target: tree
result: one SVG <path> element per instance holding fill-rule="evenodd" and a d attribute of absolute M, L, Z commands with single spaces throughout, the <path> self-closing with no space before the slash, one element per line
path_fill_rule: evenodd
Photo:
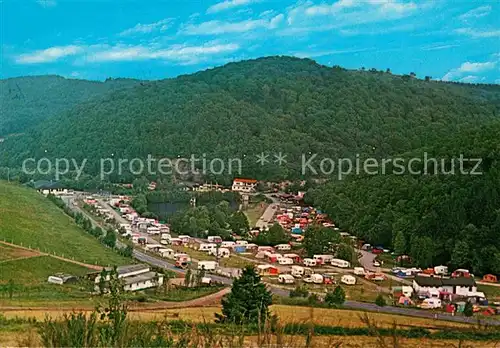
<path fill-rule="evenodd" d="M 386 306 L 386 301 L 383 295 L 381 294 L 379 294 L 376 299 L 375 302 L 376 305 L 380 307 L 382 307 Z"/>
<path fill-rule="evenodd" d="M 395 255 L 405 255 L 406 251 L 406 242 L 404 234 L 402 231 L 398 231 L 394 240 L 394 249 Z"/>
<path fill-rule="evenodd" d="M 331 252 L 333 246 L 340 242 L 340 236 L 338 232 L 320 225 L 311 225 L 306 229 L 304 239 L 304 247 L 309 257 L 311 257 L 315 254 L 322 254 L 326 253 Z"/>
<path fill-rule="evenodd" d="M 464 308 L 464 312 L 463 312 L 465 316 L 469 317 L 473 316 L 473 306 L 471 302 L 469 301 L 467 301 Z"/>
<path fill-rule="evenodd" d="M 451 254 L 451 261 L 454 266 L 458 268 L 463 267 L 468 267 L 471 263 L 471 259 L 470 252 L 471 248 L 466 240 L 460 239 L 462 240 L 457 240 Z"/>
<path fill-rule="evenodd" d="M 7 286 L 8 286 L 8 291 L 9 299 L 12 300 L 15 288 L 15 285 L 13 279 L 9 279 Z"/>
<path fill-rule="evenodd" d="M 222 314 L 216 314 L 216 321 L 222 323 L 229 323 L 242 324 L 255 323 L 264 324 L 269 316 L 269 312 L 268 308 L 272 303 L 272 295 L 266 288 L 265 284 L 262 283 L 260 277 L 257 273 L 254 265 L 249 265 L 244 268 L 240 277 L 234 280 L 231 291 L 227 296 L 222 299 Z"/>
<path fill-rule="evenodd" d="M 115 233 L 112 229 L 108 230 L 106 234 L 102 240 L 103 244 L 111 248 L 113 248 L 115 247 L 117 238 Z"/>
<path fill-rule="evenodd" d="M 336 253 L 337 258 L 345 260 L 350 262 L 351 264 L 356 258 L 356 254 L 354 248 L 350 245 L 343 243 L 339 245 L 339 246 Z"/>
<path fill-rule="evenodd" d="M 345 292 L 341 286 L 337 286 L 333 291 L 329 291 L 325 297 L 325 301 L 328 305 L 332 307 L 338 305 L 342 305 L 345 301 L 345 296 L 346 298 Z"/>
<path fill-rule="evenodd" d="M 279 224 L 275 223 L 268 229 L 270 230 L 260 232 L 255 239 L 255 243 L 259 245 L 267 245 L 274 246 L 280 244 L 287 243 L 290 237 L 283 228 Z"/>
<path fill-rule="evenodd" d="M 248 220 L 246 216 L 243 212 L 239 211 L 236 211 L 231 217 L 229 221 L 229 225 L 232 231 L 237 234 L 240 235 L 247 233 L 250 229 Z"/>
<path fill-rule="evenodd" d="M 191 283 L 192 273 L 191 269 L 188 269 L 185 274 L 184 282 L 184 286 L 186 287 L 190 287 Z"/>

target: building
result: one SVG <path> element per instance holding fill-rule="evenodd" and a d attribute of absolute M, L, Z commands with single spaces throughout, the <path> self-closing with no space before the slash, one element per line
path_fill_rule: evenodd
<path fill-rule="evenodd" d="M 67 195 L 72 193 L 73 191 L 72 190 L 68 190 L 62 183 L 56 181 L 52 181 L 40 180 L 33 183 L 33 187 L 40 193 L 44 195 L 52 194 L 55 195 Z"/>
<path fill-rule="evenodd" d="M 76 283 L 78 280 L 78 278 L 74 276 L 66 274 L 60 273 L 56 273 L 55 275 L 49 276 L 47 281 L 50 283 L 54 284 L 58 284 L 60 285 L 70 283 Z"/>
<path fill-rule="evenodd" d="M 438 277 L 430 275 L 416 275 L 413 281 L 413 288 L 417 294 L 428 293 L 430 297 L 439 297 L 444 294 L 466 297 L 477 292 L 477 285 L 473 277 L 460 277 L 454 278 L 442 277 Z"/>
<path fill-rule="evenodd" d="M 232 191 L 247 193 L 250 193 L 255 191 L 257 184 L 257 180 L 251 179 L 246 179 L 236 178 L 233 180 Z"/>
<path fill-rule="evenodd" d="M 122 281 L 124 291 L 133 291 L 162 286 L 164 279 L 163 275 L 150 270 L 149 265 L 139 264 L 131 265 L 117 267 L 118 278 Z M 99 274 L 95 279 L 95 283 L 94 287 L 95 291 L 100 291 L 99 285 L 101 281 L 101 275 Z M 109 272 L 113 269 L 109 267 L 105 269 L 108 273 L 105 280 L 106 282 L 110 280 Z"/>

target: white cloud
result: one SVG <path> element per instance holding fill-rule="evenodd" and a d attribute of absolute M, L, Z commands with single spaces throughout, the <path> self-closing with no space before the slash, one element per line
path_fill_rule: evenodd
<path fill-rule="evenodd" d="M 279 14 L 270 19 L 250 19 L 238 22 L 228 22 L 216 20 L 209 21 L 198 24 L 189 24 L 184 27 L 181 32 L 188 35 L 212 35 L 228 33 L 239 33 L 246 32 L 258 29 L 275 29 L 284 19 L 284 14 Z"/>
<path fill-rule="evenodd" d="M 16 63 L 21 64 L 26 64 L 47 63 L 56 61 L 61 58 L 69 56 L 76 55 L 83 52 L 84 48 L 80 46 L 72 45 L 66 46 L 58 46 L 52 47 L 42 50 L 35 51 L 31 53 L 22 54 L 16 57 Z"/>
<path fill-rule="evenodd" d="M 133 27 L 123 31 L 118 35 L 125 36 L 137 34 L 145 34 L 150 33 L 154 31 L 165 31 L 172 25 L 173 19 L 168 19 L 164 19 L 154 23 L 147 24 L 143 24 L 139 23 Z"/>
<path fill-rule="evenodd" d="M 457 44 L 437 44 L 439 45 L 434 44 L 432 45 L 422 47 L 422 50 L 426 51 L 439 50 L 447 49 L 457 47 L 461 45 Z"/>
<path fill-rule="evenodd" d="M 232 8 L 247 5 L 257 1 L 253 0 L 227 0 L 222 2 L 221 2 L 209 7 L 206 12 L 207 13 L 215 13 L 226 10 Z"/>
<path fill-rule="evenodd" d="M 480 72 L 490 70 L 494 68 L 496 64 L 496 62 L 490 61 L 491 62 L 477 63 L 465 62 L 458 68 L 458 72 Z"/>
<path fill-rule="evenodd" d="M 459 82 L 471 83 L 476 82 L 479 80 L 479 76 L 469 75 L 464 77 L 460 79 L 459 78 Z"/>
<path fill-rule="evenodd" d="M 339 54 L 354 53 L 363 52 L 368 51 L 373 49 L 371 48 L 361 48 L 360 49 L 356 49 L 334 50 L 315 51 L 301 52 L 296 52 L 292 54 L 295 56 L 301 58 L 311 58 L 320 57 Z"/>
<path fill-rule="evenodd" d="M 54 0 L 37 0 L 36 2 L 41 6 L 45 8 L 49 7 L 53 7 L 57 5 L 57 2 Z"/>
<path fill-rule="evenodd" d="M 455 30 L 456 33 L 465 35 L 469 36 L 473 38 L 486 38 L 495 37 L 499 38 L 500 36 L 500 28 L 499 30 L 493 29 L 495 30 L 489 30 L 479 31 L 474 29 L 468 28 L 460 28 Z"/>
<path fill-rule="evenodd" d="M 472 77 L 471 73 L 477 74 L 492 70 L 496 67 L 498 63 L 498 59 L 490 61 L 484 62 L 465 62 L 461 64 L 459 68 L 452 69 L 442 77 L 442 81 L 450 81 L 457 80 L 462 81 L 462 79 L 469 80 L 468 82 L 471 82 Z M 463 75 L 467 75 L 464 78 Z"/>
<path fill-rule="evenodd" d="M 182 63 L 190 63 L 198 62 L 202 59 L 215 55 L 229 53 L 237 51 L 240 47 L 236 44 L 207 43 L 207 44 L 198 46 L 174 45 L 164 49 L 155 48 L 144 46 L 130 46 L 118 45 L 105 50 L 95 52 L 87 56 L 87 62 L 93 62 L 128 61 L 153 60 L 161 60 L 174 61 Z"/>
<path fill-rule="evenodd" d="M 492 7 L 488 5 L 484 6 L 481 6 L 471 10 L 459 16 L 458 18 L 462 20 L 466 20 L 472 18 L 480 18 L 488 15 L 491 11 Z"/>
<path fill-rule="evenodd" d="M 419 10 L 429 8 L 432 4 L 425 3 L 418 5 L 413 2 L 403 2 L 399 0 L 367 0 L 363 1 L 353 0 L 340 0 L 330 4 L 325 4 L 316 5 L 310 1 L 302 2 L 295 6 L 288 8 L 287 17 L 288 28 L 284 29 L 280 34 L 287 35 L 306 34 L 310 32 L 327 31 L 348 26 L 388 21 L 405 18 L 414 14 Z M 364 32 L 357 30 L 356 34 Z M 407 27 L 412 25 L 407 23 Z"/>

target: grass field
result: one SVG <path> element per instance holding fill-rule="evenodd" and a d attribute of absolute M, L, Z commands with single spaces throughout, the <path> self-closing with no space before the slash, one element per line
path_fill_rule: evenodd
<path fill-rule="evenodd" d="M 85 286 L 81 283 L 69 285 L 57 285 L 47 283 L 47 278 L 56 273 L 65 273 L 77 276 L 82 276 L 92 271 L 84 267 L 47 256 L 37 256 L 30 258 L 3 262 L 0 266 L 0 302 L 6 305 L 12 305 L 27 301 L 40 304 L 46 301 L 85 299 L 89 297 L 88 289 L 82 289 Z M 8 285 L 9 281 L 13 282 L 13 295 L 11 300 Z M 87 288 L 89 284 L 84 284 Z"/>
<path fill-rule="evenodd" d="M 270 309 L 273 314 L 278 314 L 281 324 L 294 323 L 302 323 L 311 322 L 319 325 L 348 327 L 349 328 L 366 327 L 361 318 L 366 312 L 353 310 L 318 308 L 279 305 L 272 305 Z M 139 320 L 143 321 L 168 319 L 166 320 L 183 320 L 195 322 L 213 322 L 215 317 L 215 313 L 220 313 L 220 307 L 193 307 L 189 308 L 183 308 L 169 309 L 158 311 L 129 311 L 128 316 L 131 320 Z M 468 327 L 472 326 L 468 324 L 438 320 L 380 313 L 368 313 L 369 317 L 376 320 L 378 327 L 392 328 L 393 323 L 405 328 L 416 327 L 434 328 L 436 329 L 448 327 Z M 45 311 L 8 311 L 3 314 L 8 318 L 22 317 L 26 318 L 33 317 L 43 320 L 46 313 L 53 317 L 59 317 L 66 312 L 59 310 L 49 310 Z"/>
<path fill-rule="evenodd" d="M 30 247 L 45 252 L 55 253 L 60 256 L 71 258 L 83 262 L 102 265 L 110 265 L 131 263 L 127 259 L 120 256 L 111 250 L 107 249 L 94 238 L 78 227 L 74 221 L 45 197 L 31 189 L 0 181 L 0 239 L 19 245 Z"/>
<path fill-rule="evenodd" d="M 483 292 L 484 292 L 489 301 L 500 301 L 500 286 L 478 284 L 478 291 Z"/>
<path fill-rule="evenodd" d="M 249 224 L 251 227 L 255 226 L 257 222 L 267 208 L 268 204 L 264 202 L 261 202 L 257 203 L 251 203 L 248 207 L 244 212 L 247 217 Z"/>

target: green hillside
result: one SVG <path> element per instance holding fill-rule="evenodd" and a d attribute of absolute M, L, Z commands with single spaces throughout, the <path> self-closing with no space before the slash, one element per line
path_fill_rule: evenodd
<path fill-rule="evenodd" d="M 87 234 L 75 224 L 73 220 L 42 195 L 31 189 L 0 181 L 0 239 L 16 244 L 39 249 L 43 252 L 48 252 L 87 263 L 103 265 L 125 264 L 131 262 L 109 249 L 107 249 L 93 237 Z"/>
<path fill-rule="evenodd" d="M 159 158 L 207 154 L 207 158 L 246 158 L 242 175 L 262 179 L 295 178 L 300 176 L 300 154 L 314 153 L 335 158 L 353 156 L 357 153 L 379 157 L 401 153 L 434 143 L 443 137 L 498 118 L 500 107 L 500 86 L 477 86 L 429 81 L 377 71 L 358 71 L 322 66 L 311 60 L 288 57 L 270 57 L 241 62 L 173 79 L 143 83 L 131 88 L 113 92 L 103 97 L 79 104 L 67 112 L 62 112 L 24 135 L 7 139 L 0 148 L 0 165 L 19 166 L 26 157 L 76 158 L 79 162 L 88 157 L 87 172 L 97 174 L 99 158 L 108 158 L 112 153 L 115 158 L 145 158 L 149 154 Z M 265 166 L 257 165 L 255 155 L 264 151 L 270 153 L 281 151 L 287 155 L 288 164 L 283 166 L 271 163 Z"/>
<path fill-rule="evenodd" d="M 2 105 L 2 116 L 0 120 L 0 137 L 10 134 L 22 132 L 46 120 L 51 116 L 69 109 L 80 103 L 114 90 L 135 85 L 139 81 L 127 79 L 110 80 L 103 82 L 68 79 L 58 76 L 30 76 L 0 80 L 0 105 Z"/>
<path fill-rule="evenodd" d="M 479 274 L 492 273 L 500 275 L 500 122 L 486 126 L 478 127 L 444 139 L 439 144 L 403 155 L 406 159 L 421 158 L 424 152 L 428 152 L 428 158 L 437 158 L 439 167 L 445 158 L 446 168 L 436 170 L 434 162 L 428 162 L 427 166 L 421 163 L 413 166 L 413 171 L 420 171 L 423 175 L 393 174 L 392 167 L 388 168 L 385 175 L 351 176 L 344 181 L 332 183 L 308 193 L 306 197 L 311 203 L 322 206 L 339 226 L 374 244 L 394 247 L 396 254 L 409 254 L 420 267 L 451 263 L 452 266 L 470 269 Z M 461 172 L 459 160 L 460 153 L 467 159 L 481 159 L 480 165 L 475 169 L 477 161 L 463 163 Z M 474 168 L 475 175 L 468 175 Z"/>

